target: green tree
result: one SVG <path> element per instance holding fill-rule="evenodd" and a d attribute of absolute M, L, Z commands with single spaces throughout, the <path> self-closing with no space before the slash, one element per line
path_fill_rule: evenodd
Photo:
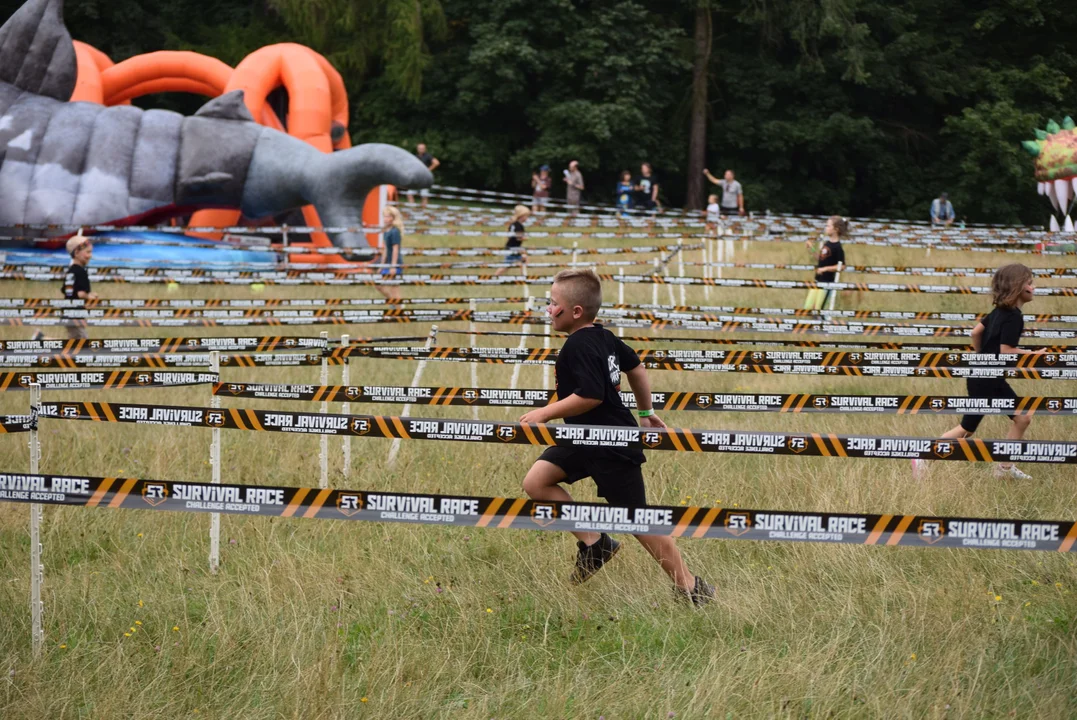
<path fill-rule="evenodd" d="M 315 48 L 329 59 L 345 76 L 350 92 L 357 92 L 370 72 L 376 69 L 404 97 L 414 100 L 421 96 L 423 73 L 433 61 L 426 43 L 444 36 L 446 29 L 445 17 L 439 0 L 269 0 L 271 6 L 280 13 L 288 27 L 297 34 L 295 41 Z"/>

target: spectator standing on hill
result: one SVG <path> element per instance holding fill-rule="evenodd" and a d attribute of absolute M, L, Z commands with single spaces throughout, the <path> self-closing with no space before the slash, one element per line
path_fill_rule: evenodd
<path fill-rule="evenodd" d="M 429 153 L 425 143 L 417 143 L 415 154 L 432 173 L 440 166 L 440 161 Z M 421 204 L 423 208 L 427 207 L 430 192 L 428 188 L 423 188 L 420 190 Z M 414 204 L 414 192 L 410 190 L 407 194 L 409 204 Z"/>
<path fill-rule="evenodd" d="M 634 202 L 634 207 L 650 212 L 655 211 L 659 206 L 658 198 L 659 184 L 657 177 L 653 173 L 651 163 L 645 162 L 641 166 L 640 175 L 634 182 L 635 197 Z"/>
<path fill-rule="evenodd" d="M 574 160 L 569 163 L 568 169 L 564 172 L 564 179 L 567 185 L 566 194 L 566 204 L 572 216 L 574 216 L 578 213 L 581 202 L 581 194 L 584 189 L 584 180 L 582 174 L 579 170 L 579 165 L 578 161 Z"/>
<path fill-rule="evenodd" d="M 948 193 L 942 192 L 931 204 L 930 212 L 931 222 L 932 226 L 942 225 L 948 228 L 953 224 L 955 217 L 953 206 L 948 199 Z"/>
<path fill-rule="evenodd" d="M 633 194 L 634 190 L 630 171 L 626 170 L 621 173 L 621 178 L 616 189 L 616 202 L 619 217 L 623 219 L 628 216 L 632 208 Z"/>
<path fill-rule="evenodd" d="M 545 214 L 545 209 L 548 203 L 552 186 L 552 179 L 550 175 L 550 167 L 547 165 L 542 165 L 538 172 L 532 174 L 531 185 L 533 189 L 533 199 L 532 210 L 535 215 L 540 215 Z"/>
<path fill-rule="evenodd" d="M 720 207 L 721 214 L 726 215 L 738 214 L 741 216 L 745 215 L 744 198 L 742 187 L 732 170 L 725 171 L 724 178 L 720 180 L 710 174 L 708 169 L 704 169 L 703 172 L 709 182 L 718 186 L 722 192 Z"/>

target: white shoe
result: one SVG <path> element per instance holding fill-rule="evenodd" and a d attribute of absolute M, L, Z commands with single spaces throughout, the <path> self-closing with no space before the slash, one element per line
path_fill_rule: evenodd
<path fill-rule="evenodd" d="M 928 461 L 920 459 L 912 459 L 911 463 L 913 479 L 918 480 L 924 479 L 928 473 L 929 469 Z"/>
<path fill-rule="evenodd" d="M 1020 470 L 1014 465 L 1005 468 L 1001 465 L 996 465 L 993 474 L 996 479 L 1032 480 L 1032 476 Z"/>

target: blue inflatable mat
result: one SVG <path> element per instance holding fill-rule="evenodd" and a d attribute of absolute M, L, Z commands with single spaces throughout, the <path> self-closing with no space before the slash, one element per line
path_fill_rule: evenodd
<path fill-rule="evenodd" d="M 107 266 L 182 268 L 211 268 L 252 263 L 278 263 L 277 253 L 269 251 L 224 249 L 225 245 L 212 246 L 213 241 L 173 233 L 151 232 L 122 232 L 112 231 L 93 235 L 94 251 L 91 266 Z M 6 263 L 13 264 L 40 265 L 67 267 L 70 263 L 70 258 L 64 249 L 21 248 L 6 251 Z M 123 244 L 109 243 L 110 239 L 125 240 Z M 139 244 L 130 241 L 143 241 Z M 171 244 L 152 244 L 163 242 Z"/>

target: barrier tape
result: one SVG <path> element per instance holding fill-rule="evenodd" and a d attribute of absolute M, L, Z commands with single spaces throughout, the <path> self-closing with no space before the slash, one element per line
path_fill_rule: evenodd
<path fill-rule="evenodd" d="M 924 367 L 912 365 L 839 365 L 801 364 L 785 363 L 763 364 L 710 362 L 694 360 L 651 360 L 646 354 L 655 352 L 641 349 L 638 353 L 645 368 L 656 370 L 671 370 L 682 372 L 752 373 L 779 375 L 841 375 L 859 377 L 916 378 L 996 378 L 1042 380 L 1077 380 L 1077 368 L 1043 368 L 1039 369 L 996 367 Z M 513 348 L 437 348 L 414 347 L 410 348 L 356 348 L 354 352 L 332 350 L 330 362 L 339 365 L 344 358 L 352 355 L 377 359 L 406 360 L 424 360 L 440 362 L 472 362 L 511 365 L 552 365 L 556 363 L 556 349 L 524 349 L 518 356 Z"/>
<path fill-rule="evenodd" d="M 249 319 L 268 324 L 278 321 L 294 324 L 306 321 L 314 325 L 326 319 L 339 318 L 351 323 L 392 322 L 444 322 L 468 320 L 490 323 L 544 318 L 543 313 L 521 313 L 515 310 L 383 309 L 376 310 L 344 309 L 299 310 L 270 308 L 234 309 L 102 309 L 98 310 L 64 309 L 0 309 L 0 325 L 17 318 L 21 323 L 38 324 L 50 320 L 67 323 L 73 321 L 95 324 L 99 321 L 129 320 L 148 321 L 154 324 L 175 324 L 175 320 L 193 320 L 211 319 L 223 322 Z M 632 320 L 723 323 L 778 324 L 789 322 L 786 316 L 760 317 L 745 315 L 722 315 L 706 313 L 676 313 L 605 308 L 600 311 L 599 322 L 625 319 Z M 838 319 L 799 319 L 798 324 L 836 327 L 860 327 L 863 323 Z M 961 330 L 967 332 L 972 328 L 919 323 L 898 322 L 893 327 L 926 329 L 933 332 Z"/>
<path fill-rule="evenodd" d="M 934 360 L 922 365 L 910 360 L 895 359 L 896 365 L 866 364 L 879 361 L 864 360 L 854 363 L 847 358 L 858 353 L 841 351 L 822 353 L 824 359 L 782 360 L 781 355 L 797 356 L 801 353 L 745 350 L 728 353 L 724 361 L 718 358 L 726 351 L 667 351 L 643 349 L 637 352 L 645 368 L 660 370 L 777 374 L 844 375 L 863 377 L 1004 378 L 1027 379 L 1077 379 L 1077 367 L 1032 367 L 1036 364 L 1025 358 L 1045 358 L 1049 355 L 1022 355 L 1016 368 L 1003 365 L 978 365 L 976 360 L 958 361 L 943 367 Z M 444 347 L 349 346 L 324 353 L 278 353 L 252 354 L 222 353 L 219 357 L 221 367 L 291 367 L 320 365 L 324 356 L 328 364 L 341 365 L 351 356 L 379 359 L 472 362 L 495 364 L 551 365 L 556 363 L 557 350 L 552 348 L 539 349 Z M 126 353 L 60 355 L 0 354 L 0 367 L 17 369 L 42 367 L 63 369 L 144 367 L 165 369 L 209 366 L 209 355 L 203 352 L 166 354 Z M 934 355 L 961 355 L 957 353 L 902 353 L 911 356 Z M 845 355 L 840 364 L 831 364 L 838 355 Z M 753 359 L 751 355 L 765 356 Z"/>
<path fill-rule="evenodd" d="M 185 276 L 91 275 L 91 281 L 147 284 L 165 282 L 193 285 L 201 284 L 234 285 L 257 283 L 268 285 L 311 286 L 461 286 L 550 284 L 553 276 L 441 275 L 404 276 L 403 280 L 385 280 L 363 279 L 352 273 L 321 273 L 319 278 L 312 273 L 299 277 L 275 277 L 271 274 L 239 273 L 217 277 L 215 271 L 204 271 L 204 276 Z M 854 290 L 872 292 L 984 295 L 992 292 L 988 286 L 959 286 L 863 283 L 818 283 L 814 281 L 686 277 L 651 275 L 616 275 L 599 273 L 603 281 L 633 284 L 661 284 L 742 288 Z M 63 279 L 63 273 L 32 273 L 0 271 L 0 279 L 55 282 Z M 1063 286 L 1037 288 L 1037 295 L 1074 297 L 1077 293 L 1077 287 Z"/>
<path fill-rule="evenodd" d="M 993 277 L 998 268 L 984 267 L 979 268 L 967 267 L 917 267 L 846 265 L 842 269 L 842 273 L 849 272 L 871 274 L 951 277 Z M 684 261 L 684 266 L 761 270 L 814 271 L 818 268 L 813 264 L 713 262 Z M 1047 268 L 1029 268 L 1035 277 L 1066 277 L 1077 276 L 1077 267 L 1049 267 Z M 528 267 L 538 267 L 532 263 Z M 642 264 L 642 260 L 633 264 Z"/>
<path fill-rule="evenodd" d="M 42 389 L 111 389 L 190 386 L 219 383 L 219 374 L 213 373 L 134 371 L 114 371 L 110 372 L 0 372 L 0 392 L 14 390 L 29 390 L 31 384 L 39 384 Z"/>
<path fill-rule="evenodd" d="M 864 413 L 909 415 L 922 414 L 1033 415 L 1038 413 L 1052 415 L 1077 415 L 1077 397 L 1034 397 L 986 399 L 961 396 L 913 395 L 761 394 L 681 392 L 654 391 L 651 396 L 654 409 L 664 411 L 766 412 L 791 413 Z M 217 396 L 321 402 L 393 403 L 440 406 L 514 407 L 527 408 L 544 406 L 558 399 L 553 391 L 542 389 L 388 386 L 320 386 L 217 382 L 212 393 Z M 634 393 L 620 392 L 622 402 L 629 408 L 636 408 Z"/>
<path fill-rule="evenodd" d="M 0 355 L 0 367 L 30 368 L 35 367 L 54 367 L 63 369 L 141 367 L 167 369 L 165 368 L 207 367 L 210 361 L 208 353 L 186 354 L 126 354 L 122 353 L 73 355 Z M 323 353 L 236 354 L 220 354 L 220 367 L 288 367 L 321 365 Z M 337 364 L 331 357 L 330 362 Z"/>
<path fill-rule="evenodd" d="M 1000 354 L 925 352 L 794 351 L 746 350 L 662 350 L 642 349 L 636 353 L 641 361 L 687 362 L 712 364 L 766 366 L 799 364 L 826 367 L 847 367 L 858 368 L 904 366 L 929 369 L 946 368 L 1031 368 L 1045 366 L 1052 368 L 1077 368 L 1077 353 L 1047 354 Z M 380 347 L 375 345 L 332 349 L 329 354 L 334 357 L 381 357 L 386 354 L 396 358 L 428 359 L 471 358 L 481 360 L 514 360 L 544 363 L 556 361 L 558 350 L 553 348 L 449 347 Z"/>
<path fill-rule="evenodd" d="M 445 316 L 362 315 L 348 314 L 336 317 L 278 317 L 200 318 L 99 318 L 67 320 L 53 317 L 33 318 L 0 318 L 0 326 L 62 327 L 70 325 L 90 327 L 141 327 L 146 328 L 284 326 L 343 325 L 455 321 L 469 319 L 479 323 L 520 325 L 531 324 L 546 325 L 546 318 L 541 314 L 514 313 L 510 314 L 481 313 L 468 316 L 466 311 L 443 311 Z M 674 328 L 687 331 L 732 333 L 736 332 L 851 336 L 954 337 L 968 336 L 971 328 L 946 326 L 903 324 L 892 325 L 844 323 L 840 324 L 823 324 L 787 321 L 779 322 L 718 321 L 671 319 L 650 320 L 622 318 L 603 324 L 607 327 L 660 330 Z M 1024 330 L 1023 337 L 1057 340 L 1077 339 L 1077 330 L 1036 329 Z"/>
<path fill-rule="evenodd" d="M 31 224 L 8 224 L 0 228 L 2 232 L 33 230 L 106 232 L 113 231 L 148 231 L 177 234 L 196 233 L 260 234 L 267 235 L 291 233 L 307 234 L 313 232 L 342 233 L 374 233 L 382 231 L 380 227 L 352 226 L 269 226 L 263 227 L 231 226 L 227 227 L 197 226 L 188 227 L 133 225 L 126 226 L 106 225 Z M 897 232 L 904 236 L 936 238 L 941 240 L 969 238 L 1034 238 L 1051 239 L 1059 234 L 1021 228 L 986 226 L 974 229 L 940 230 L 926 225 L 904 224 L 852 218 L 855 228 L 851 236 L 858 238 L 866 235 Z M 536 220 L 536 224 L 547 226 L 571 225 L 576 227 L 661 226 L 678 226 L 701 227 L 705 225 L 702 214 L 681 216 L 679 212 L 664 210 L 662 215 L 636 215 L 624 218 L 588 215 L 574 216 L 563 213 L 549 213 Z M 775 234 L 821 234 L 825 221 L 823 217 L 807 220 L 800 216 L 769 215 L 748 217 L 728 216 L 722 218 L 721 225 L 729 229 L 754 228 Z M 409 223 L 421 226 L 431 219 L 438 222 L 450 223 L 506 225 L 507 212 L 490 215 L 487 208 L 474 209 L 453 205 L 430 205 L 435 211 L 412 209 L 407 212 Z M 617 208 L 608 206 L 610 213 L 617 212 Z M 443 212 L 447 207 L 453 212 Z"/>
<path fill-rule="evenodd" d="M 265 352 L 300 349 L 323 350 L 328 348 L 328 342 L 320 338 L 308 338 L 284 336 L 263 337 L 147 338 L 83 339 L 28 341 L 0 341 L 0 353 L 43 354 L 77 355 L 85 352 L 164 353 L 182 353 L 220 351 L 246 351 Z M 349 345 L 359 345 L 377 343 L 410 342 L 427 340 L 427 335 L 415 336 L 383 336 L 350 338 Z"/>
<path fill-rule="evenodd" d="M 190 512 L 217 512 L 237 515 L 384 522 L 524 530 L 609 532 L 729 540 L 812 542 L 929 548 L 969 548 L 1074 552 L 1077 523 L 1069 521 L 1017 520 L 888 514 L 819 513 L 775 510 L 747 510 L 699 506 L 626 508 L 600 504 L 473 496 L 392 493 L 349 490 L 180 482 L 114 477 L 107 478 L 0 473 L 0 501 L 85 507 Z"/>
<path fill-rule="evenodd" d="M 807 310 L 796 308 L 767 308 L 731 306 L 669 305 L 617 303 L 605 307 L 613 309 L 671 312 L 678 313 L 686 312 L 705 313 L 731 313 L 741 315 L 778 315 L 792 317 L 843 318 L 865 319 L 876 318 L 894 320 L 937 320 L 979 322 L 986 318 L 988 314 L 980 313 L 970 313 L 923 311 L 836 310 Z M 1048 322 L 1077 323 L 1077 315 L 1047 314 L 1027 314 L 1022 317 L 1026 323 L 1043 323 Z"/>
<path fill-rule="evenodd" d="M 952 439 L 772 432 L 641 428 L 417 418 L 390 416 L 346 415 L 246 409 L 109 403 L 66 402 L 41 404 L 40 417 L 48 419 L 75 420 L 325 435 L 572 447 L 596 447 L 687 452 L 742 453 L 798 456 L 943 460 L 978 462 L 1018 462 L 1077 464 L 1077 442 L 1055 441 Z"/>
<path fill-rule="evenodd" d="M 511 304 L 526 303 L 530 298 L 521 296 L 511 297 L 479 297 L 420 298 L 316 298 L 310 299 L 294 298 L 240 299 L 168 299 L 156 298 L 75 300 L 44 298 L 0 298 L 0 308 L 45 308 L 78 309 L 116 308 L 129 309 L 158 308 L 188 308 L 195 309 L 218 308 L 265 308 L 312 307 L 317 308 L 351 306 L 429 304 L 459 305 L 473 302 L 487 304 Z"/>
<path fill-rule="evenodd" d="M 627 342 L 656 343 L 668 342 L 738 346 L 772 345 L 808 348 L 841 349 L 874 348 L 890 350 L 950 351 L 973 352 L 972 347 L 967 343 L 913 343 L 865 341 L 833 342 L 806 340 L 792 340 L 776 339 L 756 340 L 708 337 L 692 337 L 622 336 L 622 340 Z M 528 333 L 508 331 L 464 331 L 439 329 L 439 334 L 450 335 L 524 337 L 546 338 L 544 333 Z M 1042 350 L 1046 352 L 1061 353 L 1077 349 L 1071 345 L 1040 346 L 1023 346 L 1030 350 Z"/>
<path fill-rule="evenodd" d="M 383 305 L 389 306 L 419 304 L 457 305 L 475 302 L 479 304 L 517 304 L 529 302 L 544 303 L 546 298 L 515 296 L 516 297 L 480 296 L 476 297 L 410 298 L 335 298 L 295 299 L 281 298 L 259 299 L 166 299 L 158 298 L 77 300 L 46 298 L 0 298 L 0 309 L 130 309 L 170 308 L 189 309 L 236 308 L 248 309 L 265 308 L 314 308 Z M 730 306 L 615 303 L 605 306 L 609 310 L 630 310 L 678 313 L 731 313 L 741 315 L 778 315 L 795 317 L 914 320 L 981 321 L 988 315 L 981 313 L 940 312 L 928 311 L 828 310 L 806 310 L 798 308 L 767 308 Z M 1077 315 L 1051 314 L 1025 314 L 1025 323 L 1077 323 Z"/>
<path fill-rule="evenodd" d="M 8 415 L 0 416 L 0 434 L 11 434 L 29 432 L 36 429 L 36 414 L 32 415 Z"/>

